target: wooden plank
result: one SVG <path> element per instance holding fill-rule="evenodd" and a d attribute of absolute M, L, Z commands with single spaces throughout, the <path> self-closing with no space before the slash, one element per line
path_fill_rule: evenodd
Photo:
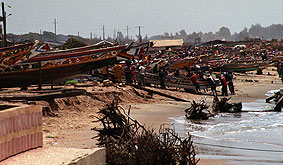
<path fill-rule="evenodd" d="M 281 108 L 283 104 L 283 98 L 281 95 L 281 97 L 277 103 L 276 104 L 274 108 L 274 111 L 276 111 L 280 112 L 281 110 Z"/>
<path fill-rule="evenodd" d="M 175 97 L 161 92 L 149 89 L 145 87 L 140 86 L 133 84 L 129 84 L 132 86 L 138 89 L 142 90 L 156 94 L 158 94 L 158 95 L 166 97 L 177 101 L 187 102 L 191 102 L 188 100 L 187 100 Z"/>
<path fill-rule="evenodd" d="M 1 95 L 0 100 L 6 101 L 19 100 L 38 101 L 47 100 L 52 100 L 57 98 L 70 97 L 75 96 L 82 95 L 86 94 L 86 91 L 81 89 L 80 90 L 76 89 L 77 90 L 72 89 L 70 90 L 64 90 L 60 92 L 57 92 L 49 94 L 44 94 L 33 96 L 23 96 L 25 95 L 19 96 L 2 96 Z"/>

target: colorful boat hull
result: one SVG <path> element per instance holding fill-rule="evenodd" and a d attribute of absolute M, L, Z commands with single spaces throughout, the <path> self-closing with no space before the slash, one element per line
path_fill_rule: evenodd
<path fill-rule="evenodd" d="M 0 70 L 1 70 L 14 65 L 21 62 L 25 61 L 31 58 L 35 55 L 36 55 L 34 51 L 36 48 L 39 42 L 40 41 L 35 41 L 35 42 L 24 44 L 14 46 L 3 48 L 0 49 Z"/>
<path fill-rule="evenodd" d="M 102 48 L 104 49 L 93 50 L 73 53 L 61 55 L 52 55 L 44 57 L 39 57 L 30 59 L 22 63 L 6 69 L 5 72 L 0 72 L 0 87 L 17 87 L 28 86 L 34 84 L 38 84 L 40 81 L 44 83 L 49 83 L 54 80 L 74 75 L 80 73 L 103 67 L 104 66 L 116 63 L 117 61 L 117 55 L 124 50 L 125 46 L 119 46 L 121 47 Z"/>

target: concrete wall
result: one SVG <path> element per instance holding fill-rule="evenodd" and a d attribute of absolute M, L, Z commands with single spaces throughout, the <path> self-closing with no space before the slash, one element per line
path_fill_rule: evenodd
<path fill-rule="evenodd" d="M 28 151 L 9 158 L 1 162 L 0 163 L 2 165 L 37 165 L 105 165 L 106 163 L 106 152 L 105 148 L 84 149 L 68 148 L 55 147 L 51 146 L 53 147 L 44 147 Z"/>
<path fill-rule="evenodd" d="M 30 106 L 21 106 L 7 109 L 3 110 L 0 110 L 0 161 L 18 153 L 34 148 L 41 147 L 43 146 L 42 127 L 42 110 L 41 106 L 35 105 Z"/>
<path fill-rule="evenodd" d="M 68 164 L 71 165 L 105 165 L 106 163 L 106 149 L 104 148 L 95 148 L 91 150 L 88 153 L 83 156 L 77 158 L 73 160 Z"/>

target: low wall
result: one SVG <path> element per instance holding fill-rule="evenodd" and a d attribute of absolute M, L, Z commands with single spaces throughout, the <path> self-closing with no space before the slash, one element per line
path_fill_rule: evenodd
<path fill-rule="evenodd" d="M 13 107 L 13 105 L 9 107 L 9 105 L 0 105 L 0 161 L 18 153 L 31 149 L 43 146 L 42 127 L 42 110 L 41 106 L 36 105 L 28 106 L 29 105 L 23 106 Z"/>

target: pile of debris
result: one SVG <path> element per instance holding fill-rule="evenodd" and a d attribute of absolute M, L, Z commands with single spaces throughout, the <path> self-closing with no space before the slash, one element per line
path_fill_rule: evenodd
<path fill-rule="evenodd" d="M 187 119 L 198 119 L 205 120 L 209 118 L 209 117 L 213 117 L 215 115 L 213 114 L 209 111 L 208 110 L 209 107 L 206 102 L 206 97 L 204 97 L 200 99 L 199 103 L 197 103 L 197 102 L 193 100 L 191 103 L 191 106 L 187 109 L 185 109 L 186 115 L 185 115 Z"/>
<path fill-rule="evenodd" d="M 106 154 L 107 164 L 178 164 L 183 165 L 188 164 L 193 165 L 197 164 L 199 160 L 195 159 L 195 152 L 192 140 L 190 134 L 188 138 L 182 139 L 176 134 L 174 129 L 168 128 L 163 125 L 160 127 L 159 134 L 152 129 L 147 129 L 136 120 L 129 116 L 130 112 L 130 108 L 127 113 L 124 108 L 118 105 L 118 101 L 114 100 L 111 104 L 109 104 L 104 108 L 99 111 L 99 115 L 97 122 L 101 122 L 103 126 L 102 130 L 98 128 L 93 128 L 93 130 L 98 131 L 98 136 L 99 146 L 106 147 Z"/>
<path fill-rule="evenodd" d="M 199 102 L 194 101 L 194 99 L 191 103 L 191 106 L 187 109 L 185 109 L 185 115 L 187 119 L 195 119 L 206 120 L 210 117 L 213 117 L 215 114 L 220 113 L 234 113 L 241 112 L 242 110 L 242 104 L 241 102 L 237 103 L 233 103 L 231 104 L 227 102 L 231 99 L 231 97 L 229 98 L 224 97 L 220 99 L 216 96 L 215 95 L 213 102 L 212 108 L 212 112 L 208 110 L 209 108 L 209 107 L 206 102 L 206 97 L 202 98 L 201 98 Z"/>
<path fill-rule="evenodd" d="M 280 112 L 282 107 L 283 107 L 283 89 L 280 89 L 280 90 L 276 92 L 270 97 L 266 99 L 266 101 L 267 103 L 271 101 L 272 100 L 274 100 L 275 104 L 275 106 L 273 110 L 276 111 Z"/>
<path fill-rule="evenodd" d="M 233 113 L 241 112 L 242 110 L 242 102 L 237 103 L 233 103 L 231 104 L 227 102 L 232 98 L 230 97 L 228 98 L 224 97 L 220 99 L 216 96 L 214 96 L 213 104 L 212 107 L 214 112 L 219 112 L 226 113 L 224 112 Z"/>

